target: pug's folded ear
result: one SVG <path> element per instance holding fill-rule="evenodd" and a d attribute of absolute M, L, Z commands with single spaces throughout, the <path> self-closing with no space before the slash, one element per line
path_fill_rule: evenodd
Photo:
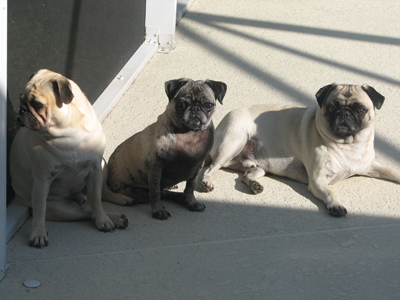
<path fill-rule="evenodd" d="M 171 80 L 166 82 L 165 83 L 165 90 L 169 100 L 170 101 L 175 98 L 175 97 L 181 88 L 187 83 L 192 80 L 186 78 L 182 78 L 180 79 Z"/>
<path fill-rule="evenodd" d="M 205 83 L 209 86 L 210 86 L 214 93 L 216 100 L 217 100 L 222 104 L 223 104 L 222 101 L 226 93 L 227 89 L 227 85 L 223 82 L 218 81 L 206 80 Z"/>
<path fill-rule="evenodd" d="M 330 92 L 334 90 L 337 86 L 336 82 L 325 86 L 318 90 L 318 91 L 315 96 L 320 107 L 321 107 L 324 105 L 327 98 Z"/>
<path fill-rule="evenodd" d="M 378 109 L 379 110 L 382 106 L 385 99 L 385 97 L 378 92 L 372 87 L 364 84 L 363 86 L 362 84 L 362 89 L 366 92 L 372 101 L 374 105 L 374 107 Z"/>
<path fill-rule="evenodd" d="M 66 104 L 70 104 L 74 96 L 71 90 L 71 86 L 67 78 L 63 76 L 61 76 L 55 80 L 51 81 L 53 88 L 54 93 L 59 96 L 57 99 L 57 105 L 59 108 L 62 107 L 62 103 Z"/>

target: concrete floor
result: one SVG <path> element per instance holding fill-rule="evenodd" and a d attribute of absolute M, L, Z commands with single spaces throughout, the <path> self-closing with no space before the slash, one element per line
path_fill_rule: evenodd
<path fill-rule="evenodd" d="M 266 190 L 261 194 L 253 196 L 240 180 L 242 174 L 220 170 L 215 178 L 216 190 L 209 194 L 195 192 L 196 197 L 208 207 L 204 213 L 193 213 L 174 203 L 164 203 L 173 216 L 165 221 L 151 219 L 150 204 L 124 208 L 104 202 L 105 210 L 123 212 L 129 217 L 129 228 L 111 233 L 103 233 L 96 230 L 91 222 L 60 223 L 46 222 L 51 245 L 41 250 L 28 247 L 27 242 L 30 230 L 30 218 L 7 245 L 7 262 L 12 265 L 0 285 L 0 299 L 282 299 L 400 299 L 400 184 L 362 177 L 348 179 L 331 187 L 348 212 L 345 218 L 330 218 L 323 204 L 312 196 L 305 185 L 283 178 L 268 176 L 261 179 Z M 349 0 L 345 1 L 297 0 L 262 1 L 256 0 L 196 0 L 177 27 L 177 48 L 168 54 L 156 54 L 104 122 L 103 127 L 108 141 L 105 157 L 109 157 L 117 145 L 155 120 L 164 110 L 168 101 L 164 91 L 164 81 L 183 77 L 224 81 L 229 87 L 223 105 L 218 105 L 214 120 L 215 125 L 232 109 L 259 103 L 280 103 L 309 105 L 315 102 L 314 95 L 320 87 L 333 82 L 344 83 L 369 84 L 385 96 L 386 100 L 376 119 L 376 148 L 378 161 L 400 171 L 400 54 L 400 1 Z M 38 280 L 41 284 L 38 288 L 28 288 L 22 285 L 28 279 Z"/>

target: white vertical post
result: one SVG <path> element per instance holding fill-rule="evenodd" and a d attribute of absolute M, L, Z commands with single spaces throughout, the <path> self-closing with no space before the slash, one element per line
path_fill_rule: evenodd
<path fill-rule="evenodd" d="M 6 159 L 7 139 L 6 135 L 7 129 L 7 96 L 6 98 L 7 92 L 7 0 L 0 0 L 0 281 L 4 278 L 6 270 L 6 192 L 6 169 L 7 164 Z"/>
<path fill-rule="evenodd" d="M 158 52 L 168 53 L 171 50 L 175 48 L 175 34 L 176 20 L 177 4 L 177 0 L 146 0 L 146 18 L 145 22 L 146 30 L 146 43 L 158 43 Z"/>
<path fill-rule="evenodd" d="M 182 19 L 185 14 L 194 1 L 195 0 L 177 0 L 177 6 L 176 23 L 177 23 Z"/>

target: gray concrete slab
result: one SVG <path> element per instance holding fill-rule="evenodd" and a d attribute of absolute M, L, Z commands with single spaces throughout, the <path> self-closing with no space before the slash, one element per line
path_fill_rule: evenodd
<path fill-rule="evenodd" d="M 328 216 L 323 204 L 312 196 L 305 185 L 283 178 L 268 175 L 260 180 L 266 189 L 262 194 L 252 195 L 240 180 L 242 174 L 220 170 L 215 177 L 216 190 L 209 194 L 196 192 L 197 198 L 208 206 L 204 213 L 193 213 L 174 203 L 164 203 L 173 216 L 165 221 L 152 220 L 149 205 L 121 207 L 104 202 L 105 210 L 123 212 L 129 217 L 130 225 L 126 230 L 109 233 L 98 232 L 90 222 L 61 223 L 47 222 L 51 245 L 40 250 L 26 246 L 31 224 L 29 219 L 7 246 L 7 261 L 12 264 L 0 286 L 0 299 L 279 299 L 400 299 L 400 184 L 361 177 L 352 178 L 331 186 L 348 212 L 348 216 L 338 219 Z M 370 84 L 387 98 L 376 119 L 376 140 L 377 160 L 400 171 L 400 120 L 398 116 L 400 105 L 400 34 L 400 1 L 318 1 L 196 0 L 177 27 L 177 48 L 168 54 L 156 54 L 103 123 L 108 142 L 105 157 L 109 157 L 115 147 L 131 135 L 153 122 L 164 110 L 168 101 L 164 91 L 164 81 L 181 77 L 220 80 L 228 84 L 228 91 L 223 105 L 218 106 L 214 121 L 216 125 L 231 109 L 260 103 L 280 103 L 308 105 L 314 102 L 314 94 L 320 87 L 333 82 L 343 83 Z M 38 288 L 25 288 L 22 283 L 30 278 L 42 282 Z"/>

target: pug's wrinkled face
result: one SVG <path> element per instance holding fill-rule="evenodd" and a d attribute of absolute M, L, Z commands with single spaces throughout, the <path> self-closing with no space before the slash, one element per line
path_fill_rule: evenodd
<path fill-rule="evenodd" d="M 374 110 L 371 100 L 363 98 L 356 86 L 348 86 L 339 88 L 332 92 L 328 99 L 325 109 L 325 116 L 329 124 L 330 129 L 338 138 L 344 138 L 353 135 L 355 135 L 368 125 L 374 114 Z"/>
<path fill-rule="evenodd" d="M 216 99 L 221 103 L 226 91 L 226 84 L 222 82 L 218 82 L 209 80 L 203 81 L 195 81 L 188 79 L 180 79 L 178 80 L 173 80 L 166 83 L 166 91 L 170 101 L 169 106 L 173 106 L 176 115 L 175 118 L 180 124 L 181 129 L 184 129 L 192 131 L 203 131 L 209 127 L 213 115 L 215 111 Z"/>
<path fill-rule="evenodd" d="M 369 127 L 372 123 L 375 115 L 375 108 L 379 109 L 383 103 L 384 97 L 378 93 L 372 88 L 365 85 L 361 86 L 355 85 L 338 85 L 334 84 L 322 88 L 317 94 L 317 99 L 320 106 L 324 124 L 336 138 L 343 139 L 356 135 L 365 128 Z"/>
<path fill-rule="evenodd" d="M 63 106 L 63 104 L 69 104 L 73 97 L 69 82 L 65 77 L 47 70 L 40 70 L 39 72 L 32 76 L 28 83 L 27 83 L 25 91 L 20 96 L 20 109 L 17 118 L 18 123 L 23 127 L 26 127 L 34 131 L 46 132 L 51 121 L 55 111 Z"/>
<path fill-rule="evenodd" d="M 195 82 L 193 82 L 179 92 L 174 101 L 175 103 L 175 107 L 178 117 L 187 128 L 194 131 L 201 131 L 208 127 L 212 116 L 214 113 L 215 101 L 215 97 L 213 92 L 209 86 Z"/>
<path fill-rule="evenodd" d="M 17 118 L 18 122 L 22 127 L 26 127 L 32 130 L 37 131 L 46 131 L 46 126 L 48 122 L 48 108 L 49 106 L 48 101 L 45 96 L 43 92 L 37 90 L 36 86 L 32 86 L 21 95 L 20 96 L 20 101 L 21 101 L 19 113 Z"/>

